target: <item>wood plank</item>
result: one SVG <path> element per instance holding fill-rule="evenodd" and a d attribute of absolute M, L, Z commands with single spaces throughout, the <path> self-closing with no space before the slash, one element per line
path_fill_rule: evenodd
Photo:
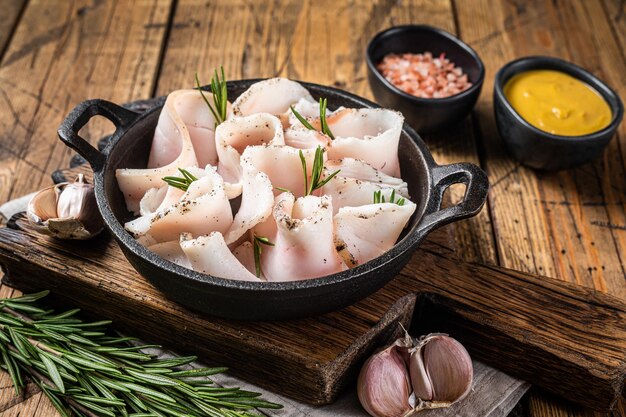
<path fill-rule="evenodd" d="M 0 65 L 0 103 L 10 111 L 0 113 L 0 147 L 4 152 L 0 159 L 2 163 L 0 201 L 19 196 L 50 184 L 49 173 L 56 168 L 67 166 L 72 152 L 56 139 L 56 128 L 75 104 L 88 98 L 101 97 L 120 102 L 146 97 L 151 94 L 170 8 L 170 1 L 112 2 L 53 2 L 34 0 L 28 4 Z M 99 138 L 111 127 L 101 122 L 88 126 L 83 133 L 88 138 Z"/>
<path fill-rule="evenodd" d="M 131 268 L 117 245 L 103 236 L 88 244 L 58 241 L 39 234 L 21 217 L 9 228 L 0 229 L 0 260 L 12 285 L 24 290 L 50 289 L 67 304 L 76 305 L 101 317 L 114 320 L 117 327 L 167 346 L 172 343 L 172 334 L 176 335 L 174 347 L 177 351 L 198 353 L 214 364 L 227 365 L 233 374 L 254 383 L 310 403 L 323 404 L 333 401 L 342 389 L 352 383 L 361 361 L 374 349 L 398 335 L 398 323 L 408 325 L 413 317 L 412 334 L 425 334 L 437 331 L 451 334 L 465 345 L 473 357 L 572 400 L 600 409 L 609 409 L 621 395 L 626 373 L 626 303 L 612 296 L 556 280 L 491 266 L 466 263 L 450 258 L 445 251 L 423 248 L 418 250 L 400 275 L 370 297 L 342 310 L 309 319 L 271 322 L 246 322 L 204 317 L 170 301 Z M 579 393 L 584 389 L 587 394 L 583 399 Z"/>
<path fill-rule="evenodd" d="M 0 52 L 5 41 L 11 36 L 0 65 L 0 104 L 9 111 L 0 112 L 0 201 L 5 201 L 51 184 L 50 171 L 67 166 L 72 153 L 56 139 L 56 129 L 71 108 L 82 100 L 98 96 L 120 102 L 151 96 L 171 6 L 169 0 L 112 3 L 84 1 L 60 2 L 33 0 L 28 3 L 14 32 L 7 30 L 11 19 L 18 15 L 22 1 L 3 1 L 0 17 Z M 57 415 L 47 399 L 39 401 L 38 397 L 6 411 L 1 415 Z M 89 125 L 82 134 L 95 140 L 112 128 L 100 120 Z M 4 296 L 18 295 L 10 288 L 2 285 L 0 292 Z M 10 402 L 13 398 L 3 396 L 3 404 Z"/>
<path fill-rule="evenodd" d="M 0 8 L 3 12 L 0 16 L 0 59 L 2 58 L 8 42 L 20 17 L 27 0 L 2 0 L 0 3 Z"/>
<path fill-rule="evenodd" d="M 599 1 L 553 2 L 457 1 L 458 19 L 462 34 L 479 52 L 486 62 L 488 84 L 477 109 L 486 157 L 485 165 L 493 185 L 490 197 L 494 226 L 498 239 L 498 253 L 503 266 L 549 275 L 614 294 L 622 298 L 626 297 L 623 253 L 626 234 L 620 227 L 624 222 L 624 125 L 605 153 L 603 159 L 568 172 L 554 173 L 540 173 L 521 167 L 506 155 L 499 140 L 493 119 L 491 94 L 495 72 L 508 61 L 520 56 L 539 54 L 559 56 L 584 66 L 609 83 L 624 97 L 623 65 L 623 49 L 619 49 Z M 555 399 L 533 395 L 529 404 L 529 414 L 535 416 L 587 415 L 585 411 L 565 411 Z"/>

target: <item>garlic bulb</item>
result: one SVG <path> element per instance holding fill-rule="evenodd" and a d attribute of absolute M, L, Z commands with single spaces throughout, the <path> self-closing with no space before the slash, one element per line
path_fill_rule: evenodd
<path fill-rule="evenodd" d="M 464 398 L 471 389 L 473 378 L 473 368 L 471 359 L 463 346 L 457 341 L 445 334 L 432 334 L 422 337 L 415 344 L 407 333 L 404 338 L 396 340 L 392 345 L 375 354 L 366 361 L 359 376 L 357 389 L 360 402 L 367 412 L 374 417 L 403 417 L 427 409 L 447 407 Z M 411 393 L 414 393 L 415 404 L 411 404 Z"/>
<path fill-rule="evenodd" d="M 415 395 L 419 402 L 415 409 L 422 409 L 448 407 L 453 403 L 464 398 L 471 390 L 473 378 L 473 367 L 471 359 L 467 351 L 458 341 L 444 334 L 431 334 L 421 339 L 412 351 L 409 363 L 409 369 L 411 382 Z"/>
<path fill-rule="evenodd" d="M 399 339 L 392 345 L 370 357 L 363 366 L 359 375 L 357 392 L 360 401 L 365 410 L 374 417 L 401 417 L 411 410 L 409 399 L 411 391 L 409 376 L 406 366 L 406 359 L 408 355 L 408 349 L 412 344 L 411 337 Z"/>
<path fill-rule="evenodd" d="M 103 228 L 103 221 L 97 209 L 93 186 L 85 182 L 84 175 L 80 174 L 73 183 L 62 183 L 43 189 L 33 196 L 27 207 L 27 217 L 37 230 L 61 239 L 76 239 L 81 240 L 88 239 L 98 234 Z"/>

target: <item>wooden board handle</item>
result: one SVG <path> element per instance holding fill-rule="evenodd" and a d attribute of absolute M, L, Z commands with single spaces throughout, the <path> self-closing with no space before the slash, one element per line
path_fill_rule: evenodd
<path fill-rule="evenodd" d="M 466 345 L 472 356 L 513 375 L 524 379 L 575 402 L 594 408 L 606 410 L 611 408 L 622 394 L 626 372 L 626 304 L 615 297 L 550 278 L 528 274 L 499 267 L 458 262 L 432 251 L 420 250 L 420 262 L 411 262 L 403 272 L 418 280 L 420 287 L 420 294 L 413 321 L 413 330 L 416 335 L 436 331 L 449 333 Z"/>

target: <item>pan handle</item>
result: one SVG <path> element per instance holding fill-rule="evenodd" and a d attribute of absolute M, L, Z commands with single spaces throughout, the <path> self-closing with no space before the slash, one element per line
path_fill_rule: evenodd
<path fill-rule="evenodd" d="M 97 99 L 83 101 L 75 107 L 62 123 L 58 130 L 58 136 L 66 145 L 75 150 L 88 161 L 94 171 L 99 171 L 103 168 L 106 156 L 95 148 L 86 140 L 79 135 L 80 129 L 87 124 L 92 117 L 99 115 L 103 116 L 112 122 L 116 128 L 116 134 L 134 122 L 140 114 L 105 100 Z"/>
<path fill-rule="evenodd" d="M 434 207 L 434 212 L 424 215 L 418 227 L 427 233 L 436 228 L 454 221 L 472 216 L 478 213 L 484 204 L 486 199 L 489 187 L 489 182 L 486 174 L 482 169 L 475 165 L 468 163 L 457 163 L 449 165 L 435 166 L 432 171 L 433 183 L 433 199 L 430 207 Z M 462 183 L 466 185 L 466 190 L 462 201 L 458 204 L 451 207 L 441 208 L 444 191 L 450 186 L 458 183 Z"/>

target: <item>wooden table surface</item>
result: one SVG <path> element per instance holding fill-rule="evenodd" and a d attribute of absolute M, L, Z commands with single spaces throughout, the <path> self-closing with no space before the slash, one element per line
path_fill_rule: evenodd
<path fill-rule="evenodd" d="M 363 55 L 368 40 L 377 32 L 394 24 L 427 23 L 455 33 L 477 50 L 486 65 L 486 77 L 481 98 L 472 116 L 451 132 L 425 136 L 437 162 L 471 161 L 479 164 L 488 172 L 492 187 L 487 205 L 480 215 L 456 226 L 459 251 L 464 258 L 551 276 L 626 298 L 626 122 L 601 159 L 574 170 L 557 173 L 539 173 L 523 167 L 506 155 L 496 131 L 492 107 L 492 93 L 494 74 L 504 63 L 521 56 L 541 54 L 561 57 L 579 64 L 599 76 L 626 98 L 626 6 L 624 0 L 381 0 L 292 0 L 288 1 L 202 0 L 79 1 L 21 0 L 0 0 L 0 203 L 51 184 L 50 172 L 68 165 L 72 152 L 56 139 L 56 128 L 67 113 L 80 101 L 97 97 L 120 103 L 191 87 L 195 70 L 207 81 L 213 68 L 223 64 L 228 79 L 282 76 L 331 85 L 371 98 Z M 514 413 L 521 417 L 576 417 L 600 415 L 533 389 Z M 0 377 L 0 416 L 54 416 L 54 409 L 39 392 L 24 400 L 13 398 L 9 379 L 3 373 Z M 98 119 L 83 131 L 94 142 L 113 127 Z M 612 416 L 626 416 L 624 400 Z M 15 295 L 13 290 L 3 285 L 0 296 Z M 464 191 L 456 188 L 451 191 L 457 199 Z"/>

